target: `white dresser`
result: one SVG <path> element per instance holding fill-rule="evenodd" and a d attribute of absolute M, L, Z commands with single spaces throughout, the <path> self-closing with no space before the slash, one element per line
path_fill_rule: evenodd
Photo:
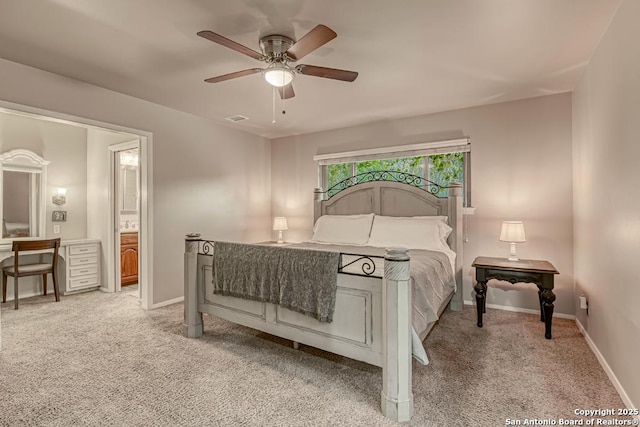
<path fill-rule="evenodd" d="M 79 291 L 96 288 L 101 285 L 101 261 L 101 248 L 100 241 L 75 241 L 71 242 L 65 242 L 64 249 L 65 253 L 66 277 L 64 284 L 63 294 L 67 294 Z"/>

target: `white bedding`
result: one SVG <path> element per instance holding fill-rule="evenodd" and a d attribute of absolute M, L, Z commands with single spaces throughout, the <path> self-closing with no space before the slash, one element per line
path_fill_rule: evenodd
<path fill-rule="evenodd" d="M 456 253 L 450 250 L 438 251 L 411 249 L 409 253 L 410 257 L 410 274 L 412 282 L 412 314 L 413 336 L 413 352 L 415 357 L 424 364 L 428 363 L 421 338 L 423 339 L 433 323 L 438 320 L 439 315 L 451 296 L 455 291 L 454 266 Z M 320 244 L 313 242 L 306 242 L 298 244 L 293 244 L 292 247 L 297 247 L 383 257 L 386 249 L 367 246 L 359 246 Z M 447 281 L 434 279 L 434 268 L 440 268 L 448 270 L 451 280 Z M 384 258 L 372 258 L 375 264 L 375 276 L 381 277 L 384 273 Z M 347 268 L 343 272 L 362 274 L 361 264 L 357 263 Z M 437 258 L 438 252 L 446 256 L 438 258 L 443 261 L 434 262 L 428 260 Z M 344 264 L 357 257 L 346 257 L 343 258 Z"/>

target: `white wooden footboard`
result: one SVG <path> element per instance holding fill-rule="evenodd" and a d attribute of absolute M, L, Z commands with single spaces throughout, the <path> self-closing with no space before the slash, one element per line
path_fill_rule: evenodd
<path fill-rule="evenodd" d="M 409 257 L 406 250 L 387 250 L 383 279 L 339 274 L 333 323 L 321 323 L 310 317 L 281 308 L 273 304 L 217 295 L 213 294 L 211 246 L 211 242 L 203 242 L 197 234 L 186 237 L 185 254 L 185 314 L 184 335 L 192 338 L 202 336 L 202 313 L 210 314 L 258 330 L 378 366 L 383 367 L 382 411 L 387 417 L 396 421 L 406 421 L 410 419 L 413 411 L 413 400 L 411 378 L 411 295 L 409 269 Z"/>

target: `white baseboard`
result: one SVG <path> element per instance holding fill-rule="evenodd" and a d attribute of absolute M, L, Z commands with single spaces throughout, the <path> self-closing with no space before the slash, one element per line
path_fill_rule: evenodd
<path fill-rule="evenodd" d="M 626 407 L 630 409 L 634 409 L 638 407 L 634 405 L 614 373 L 584 327 L 578 319 L 576 319 L 576 325 L 585 338 L 586 341 L 591 349 L 616 390 L 619 394 Z M 640 422 L 640 416 L 636 417 Z"/>
<path fill-rule="evenodd" d="M 487 303 L 486 306 L 488 308 L 497 309 L 507 311 L 526 313 L 531 314 L 535 314 L 539 315 L 540 311 L 538 310 L 528 309 L 516 307 L 492 304 Z M 556 318 L 560 318 L 574 320 L 576 319 L 575 315 L 554 312 L 553 317 Z M 464 303 L 466 305 L 475 305 L 475 302 L 470 300 L 465 300 Z"/>
<path fill-rule="evenodd" d="M 180 302 L 184 301 L 184 296 L 176 298 L 166 301 L 154 304 L 150 307 L 150 309 L 154 309 L 162 307 Z"/>

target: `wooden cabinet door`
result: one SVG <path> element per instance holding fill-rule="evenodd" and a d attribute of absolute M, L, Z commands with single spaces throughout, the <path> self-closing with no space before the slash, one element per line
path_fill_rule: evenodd
<path fill-rule="evenodd" d="M 137 233 L 123 233 L 121 236 L 121 285 L 124 286 L 134 284 L 138 282 L 138 256 Z"/>

